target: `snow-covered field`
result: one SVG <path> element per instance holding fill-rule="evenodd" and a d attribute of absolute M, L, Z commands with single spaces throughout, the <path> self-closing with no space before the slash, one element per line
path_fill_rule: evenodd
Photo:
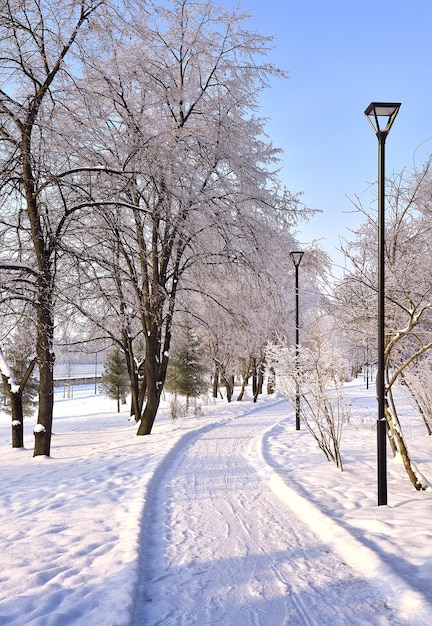
<path fill-rule="evenodd" d="M 352 419 L 344 431 L 342 443 L 343 473 L 327 462 L 306 430 L 295 431 L 292 407 L 279 397 L 228 404 L 219 402 L 173 424 L 167 413 L 158 417 L 151 437 L 137 438 L 135 426 L 128 421 L 128 406 L 118 415 L 114 402 L 95 394 L 92 387 L 74 389 L 74 399 L 64 399 L 62 390 L 57 390 L 51 458 L 32 458 L 34 420 L 26 420 L 25 450 L 12 450 L 10 443 L 10 418 L 0 413 L 1 523 L 0 624 L 11 626 L 92 626 L 211 625 L 378 624 L 416 625 L 432 623 L 432 491 L 416 493 L 398 460 L 388 459 L 389 506 L 376 506 L 376 400 L 360 378 L 346 386 L 352 403 Z M 431 441 L 407 403 L 403 420 L 409 445 L 421 472 L 432 480 Z"/>

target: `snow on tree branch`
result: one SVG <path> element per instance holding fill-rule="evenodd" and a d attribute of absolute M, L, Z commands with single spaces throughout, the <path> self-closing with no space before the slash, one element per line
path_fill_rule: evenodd
<path fill-rule="evenodd" d="M 23 271 L 31 274 L 35 276 L 39 276 L 39 272 L 30 266 L 24 263 L 4 260 L 0 259 L 0 269 L 4 269 L 14 271 Z"/>

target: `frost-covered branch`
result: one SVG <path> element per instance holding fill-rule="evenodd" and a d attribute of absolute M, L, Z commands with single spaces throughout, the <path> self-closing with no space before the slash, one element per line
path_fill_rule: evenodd
<path fill-rule="evenodd" d="M 0 259 L 0 269 L 3 269 L 13 271 L 23 271 L 27 273 L 31 274 L 35 276 L 39 276 L 40 272 L 27 264 L 19 262 L 4 260 Z"/>

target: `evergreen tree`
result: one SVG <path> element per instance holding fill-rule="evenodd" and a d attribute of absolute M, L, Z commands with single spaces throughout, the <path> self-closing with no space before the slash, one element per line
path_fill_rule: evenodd
<path fill-rule="evenodd" d="M 202 363 L 200 357 L 199 341 L 194 336 L 190 327 L 187 327 L 182 342 L 174 348 L 170 360 L 167 373 L 166 384 L 167 390 L 175 394 L 179 394 L 186 397 L 186 405 L 188 408 L 190 398 L 195 398 L 208 390 L 207 372 L 205 367 Z"/>
<path fill-rule="evenodd" d="M 121 352 L 117 347 L 109 353 L 104 365 L 104 370 L 102 376 L 102 380 L 100 388 L 102 393 L 103 393 L 110 398 L 117 400 L 117 408 L 120 413 L 120 402 L 125 396 L 129 390 L 129 379 L 127 365 Z"/>

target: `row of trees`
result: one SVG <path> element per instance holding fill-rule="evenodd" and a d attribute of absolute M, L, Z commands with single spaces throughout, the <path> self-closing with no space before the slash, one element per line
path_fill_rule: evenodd
<path fill-rule="evenodd" d="M 102 0 L 1 0 L 0 35 L 2 50 L 0 66 L 0 238 L 1 340 L 20 337 L 24 327 L 34 343 L 24 370 L 15 375 L 3 349 L 0 360 L 1 373 L 10 397 L 18 441 L 22 440 L 22 394 L 36 364 L 39 378 L 38 426 L 35 430 L 35 455 L 49 455 L 52 429 L 55 338 L 67 335 L 69 344 L 114 346 L 126 361 L 133 413 L 141 436 L 152 432 L 174 345 L 181 345 L 181 328 L 194 328 L 212 371 L 215 389 L 223 383 L 229 400 L 233 394 L 233 374 L 241 374 L 245 383 L 254 374 L 258 390 L 269 346 L 284 346 L 292 371 L 293 289 L 289 251 L 297 247 L 292 233 L 299 219 L 310 214 L 298 197 L 282 187 L 277 176 L 278 152 L 265 135 L 265 122 L 257 114 L 258 95 L 272 77 L 285 75 L 265 60 L 271 40 L 245 29 L 246 17 L 237 9 L 229 12 L 213 3 L 188 0 L 113 2 Z M 413 484 L 420 490 L 427 485 L 409 455 L 392 390 L 402 380 L 425 423 L 425 431 L 432 432 L 430 376 L 432 262 L 430 245 L 431 179 L 429 163 L 421 171 L 393 177 L 389 184 L 387 226 L 387 415 L 392 449 L 400 452 Z M 369 361 L 374 361 L 376 318 L 376 219 L 357 202 L 365 221 L 344 248 L 348 269 L 325 299 L 317 294 L 327 259 L 318 250 L 308 252 L 302 265 L 302 277 L 307 283 L 308 300 L 302 299 L 302 316 L 314 315 L 313 324 L 323 335 L 309 334 L 306 361 L 330 376 L 330 368 L 315 356 L 332 352 L 323 342 L 322 335 L 351 362 L 361 346 Z M 326 452 L 341 466 L 338 427 L 326 445 Z M 323 392 L 327 378 L 314 377 L 315 382 Z"/>
<path fill-rule="evenodd" d="M 16 334 L 21 323 L 32 325 L 39 378 L 38 426 L 35 430 L 35 456 L 50 454 L 53 408 L 54 339 L 67 326 L 75 342 L 97 341 L 116 346 L 126 358 L 134 413 L 140 436 L 151 433 L 165 382 L 173 334 L 184 317 L 200 324 L 217 376 L 230 388 L 236 358 L 258 363 L 269 335 L 282 326 L 288 309 L 282 287 L 287 278 L 287 251 L 295 245 L 292 230 L 300 216 L 308 213 L 298 198 L 280 185 L 277 174 L 278 151 L 265 136 L 264 120 L 257 116 L 257 96 L 271 77 L 284 75 L 264 59 L 271 40 L 247 30 L 240 10 L 228 11 L 212 3 L 187 0 L 115 2 L 100 0 L 1 0 L 0 127 L 1 190 L 0 209 L 2 338 Z M 2 369 L 10 395 L 25 381 L 14 382 L 5 364 Z M 21 419 L 18 407 L 15 422 Z"/>

